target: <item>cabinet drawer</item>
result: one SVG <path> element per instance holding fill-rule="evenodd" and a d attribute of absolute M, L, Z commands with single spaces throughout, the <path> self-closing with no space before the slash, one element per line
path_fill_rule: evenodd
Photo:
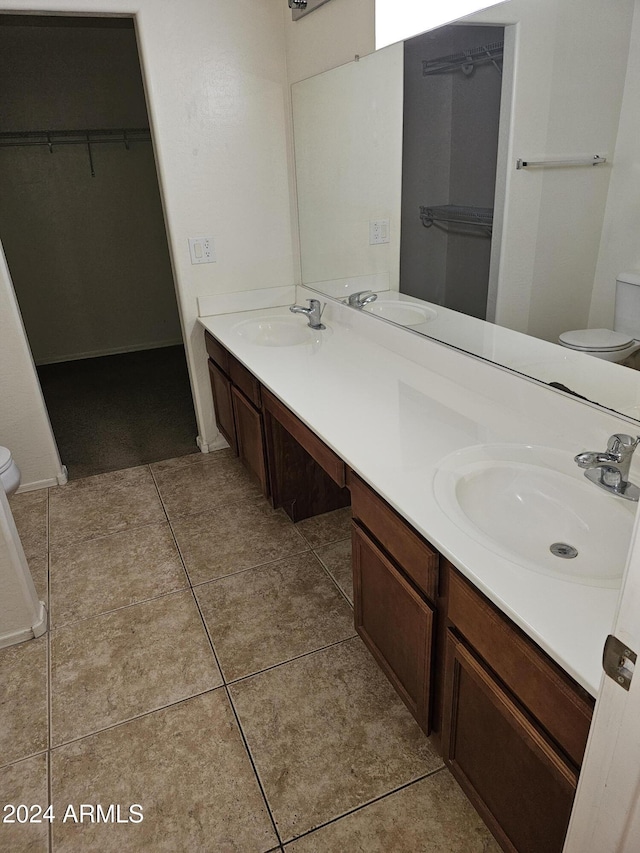
<path fill-rule="evenodd" d="M 338 486 L 344 487 L 346 483 L 346 469 L 343 460 L 320 439 L 298 418 L 292 413 L 273 395 L 267 389 L 262 389 L 262 399 L 264 408 L 298 443 L 330 477 Z"/>
<path fill-rule="evenodd" d="M 435 601 L 438 587 L 438 577 L 439 555 L 387 504 L 354 473 L 350 470 L 349 477 L 353 516 L 361 521 L 383 547 L 398 563 L 430 600 Z"/>
<path fill-rule="evenodd" d="M 591 720 L 594 702 L 586 692 L 576 684 L 528 638 L 463 578 L 450 565 L 448 619 L 491 668 L 561 747 L 577 766 L 581 765 Z"/>
<path fill-rule="evenodd" d="M 208 355 L 228 376 L 229 374 L 229 353 L 211 334 L 205 331 L 205 344 Z"/>
<path fill-rule="evenodd" d="M 445 709 L 443 732 L 443 750 L 445 761 L 467 795 L 506 850 L 521 853 L 561 853 L 577 784 L 577 773 L 509 696 L 483 664 L 449 631 L 447 635 L 446 660 Z"/>
<path fill-rule="evenodd" d="M 262 406 L 260 384 L 254 375 L 235 358 L 229 354 L 229 375 L 232 381 L 258 409 Z"/>
<path fill-rule="evenodd" d="M 358 524 L 353 523 L 352 531 L 355 627 L 372 654 L 424 731 L 430 733 L 430 688 L 434 611 L 414 589 Z"/>

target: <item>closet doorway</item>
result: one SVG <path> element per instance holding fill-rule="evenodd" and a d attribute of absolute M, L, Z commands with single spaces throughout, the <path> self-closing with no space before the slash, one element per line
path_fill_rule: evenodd
<path fill-rule="evenodd" d="M 491 319 L 495 306 L 491 306 L 490 279 L 492 256 L 492 233 L 503 75 L 504 27 L 450 25 L 405 41 L 400 287 L 402 292 L 480 319 Z"/>
<path fill-rule="evenodd" d="M 197 430 L 161 203 L 133 20 L 129 18 L 0 15 L 0 235 L 60 455 L 72 479 L 194 453 Z"/>

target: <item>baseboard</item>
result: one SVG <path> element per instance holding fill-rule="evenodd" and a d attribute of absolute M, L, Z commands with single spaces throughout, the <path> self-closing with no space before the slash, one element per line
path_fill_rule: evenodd
<path fill-rule="evenodd" d="M 16 493 L 18 494 L 66 484 L 68 478 L 66 472 L 66 466 L 63 466 L 63 471 L 56 477 L 43 480 L 30 482 L 21 484 Z"/>
<path fill-rule="evenodd" d="M 196 443 L 202 453 L 208 453 L 227 448 L 229 447 L 228 443 L 225 440 L 219 433 L 217 437 L 213 442 L 207 443 L 198 435 L 196 438 Z"/>
<path fill-rule="evenodd" d="M 179 345 L 183 344 L 183 338 L 179 338 L 156 342 L 145 343 L 128 346 L 98 350 L 88 352 L 67 354 L 35 359 L 36 366 L 41 366 L 70 361 L 80 360 L 127 353 Z"/>
<path fill-rule="evenodd" d="M 17 631 L 9 632 L 0 635 L 0 648 L 4 648 L 9 646 L 18 644 L 41 636 L 46 632 L 48 621 L 46 608 L 43 602 L 39 602 L 40 607 L 40 611 L 38 615 L 38 620 L 32 627 L 21 629 Z"/>

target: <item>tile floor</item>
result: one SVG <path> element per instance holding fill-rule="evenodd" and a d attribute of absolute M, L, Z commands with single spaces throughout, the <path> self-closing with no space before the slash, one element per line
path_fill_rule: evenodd
<path fill-rule="evenodd" d="M 0 651 L 0 803 L 53 805 L 54 823 L 0 824 L 0 851 L 123 851 L 301 853 L 363 851 L 370 853 L 472 853 L 499 849 L 354 632 L 351 605 L 349 511 L 343 510 L 293 525 L 285 515 L 270 508 L 237 460 L 222 450 L 86 478 L 52 490 L 16 495 L 11 504 L 40 596 L 49 603 L 51 630 L 45 637 Z M 79 820 L 79 805 L 120 805 L 120 824 Z M 143 806 L 143 822 L 125 822 L 131 803 Z"/>

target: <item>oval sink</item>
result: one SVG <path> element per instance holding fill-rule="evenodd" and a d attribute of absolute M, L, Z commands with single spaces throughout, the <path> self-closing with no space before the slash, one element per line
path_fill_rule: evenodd
<path fill-rule="evenodd" d="M 501 445 L 470 447 L 443 460 L 434 480 L 435 495 L 442 509 L 460 529 L 483 546 L 525 568 L 577 583 L 605 587 L 618 587 L 624 569 L 637 505 L 601 491 L 587 481 L 574 463 L 572 455 L 551 448 Z"/>
<path fill-rule="evenodd" d="M 385 300 L 377 299 L 377 300 L 364 306 L 363 310 L 395 323 L 406 326 L 417 325 L 433 320 L 438 316 L 435 310 L 410 303 L 392 300 Z"/>
<path fill-rule="evenodd" d="M 330 329 L 316 330 L 309 328 L 306 319 L 285 314 L 259 318 L 254 318 L 240 322 L 233 327 L 234 332 L 253 345 L 272 347 L 282 347 L 309 344 L 317 344 L 330 333 Z"/>

